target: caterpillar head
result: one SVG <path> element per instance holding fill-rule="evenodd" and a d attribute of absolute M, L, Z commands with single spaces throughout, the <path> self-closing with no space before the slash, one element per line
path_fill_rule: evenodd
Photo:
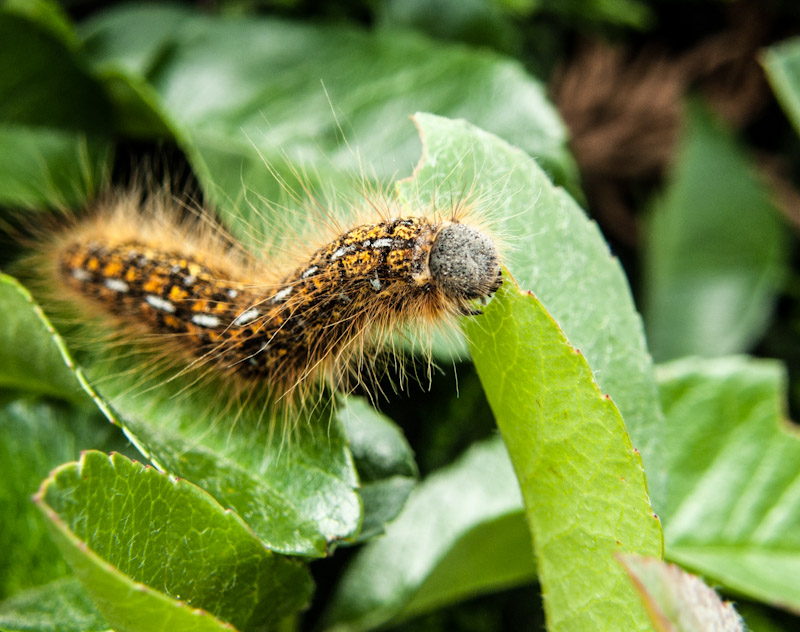
<path fill-rule="evenodd" d="M 447 296 L 454 299 L 483 299 L 492 295 L 503 284 L 499 256 L 495 245 L 491 238 L 473 227 L 458 223 L 452 223 L 438 231 L 429 256 L 429 266 L 432 278 L 437 287 Z"/>

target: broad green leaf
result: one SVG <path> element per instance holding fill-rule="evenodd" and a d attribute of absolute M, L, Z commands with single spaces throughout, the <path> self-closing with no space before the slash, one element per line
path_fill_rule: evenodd
<path fill-rule="evenodd" d="M 351 396 L 336 407 L 335 414 L 323 409 L 297 422 L 306 425 L 282 443 L 279 436 L 270 438 L 269 431 L 256 417 L 264 408 L 253 401 L 239 410 L 235 428 L 215 426 L 226 419 L 213 413 L 220 391 L 213 388 L 186 397 L 162 388 L 147 393 L 147 401 L 140 404 L 128 397 L 114 402 L 129 412 L 144 404 L 149 408 L 138 417 L 117 417 L 143 452 L 163 469 L 193 481 L 225 505 L 235 509 L 271 548 L 288 554 L 326 555 L 328 543 L 337 540 L 366 539 L 381 532 L 385 523 L 391 521 L 401 509 L 416 480 L 417 471 L 410 449 L 398 428 L 361 399 Z M 141 419 L 155 420 L 182 415 L 180 430 L 143 423 Z"/>
<path fill-rule="evenodd" d="M 117 362 L 87 363 L 93 379 L 87 380 L 81 368 L 73 372 L 63 364 L 75 368 L 73 359 L 27 292 L 8 276 L 0 287 L 0 302 L 8 309 L 7 343 L 3 347 L 6 386 L 72 398 L 86 403 L 85 395 L 74 385 L 81 383 L 110 421 L 120 426 L 141 452 L 168 473 L 188 479 L 212 494 L 219 502 L 239 513 L 271 549 L 284 553 L 317 556 L 326 554 L 329 541 L 356 537 L 363 514 L 356 488 L 357 478 L 345 438 L 337 421 L 331 421 L 330 413 L 320 409 L 309 419 L 298 420 L 304 428 L 291 443 L 283 443 L 280 428 L 273 437 L 269 421 L 279 424 L 284 422 L 264 414 L 264 403 L 254 394 L 246 405 L 236 400 L 236 395 L 217 382 L 194 384 L 194 379 L 170 381 L 151 371 L 145 363 L 135 363 L 122 370 Z M 91 384 L 99 378 L 105 395 L 116 395 L 113 407 Z M 84 338 L 97 329 L 79 331 Z"/>
<path fill-rule="evenodd" d="M 780 44 L 768 48 L 763 58 L 763 62 L 768 78 L 779 101 L 800 134 L 800 38 L 792 38 Z"/>
<path fill-rule="evenodd" d="M 522 45 L 522 32 L 519 24 L 515 24 L 512 18 L 501 4 L 495 0 L 445 0 L 434 3 L 427 0 L 387 0 L 376 5 L 376 20 L 380 27 L 388 33 L 393 29 L 411 28 L 440 40 L 451 40 L 460 41 L 473 46 L 487 46 L 509 54 L 520 54 Z"/>
<path fill-rule="evenodd" d="M 181 381 L 160 381 L 139 375 L 134 386 L 123 372 L 101 384 L 100 393 L 111 402 L 112 420 L 122 426 L 137 448 L 162 470 L 191 481 L 208 492 L 221 503 L 237 512 L 271 550 L 291 555 L 324 556 L 331 541 L 354 538 L 360 527 L 363 512 L 357 490 L 357 477 L 344 433 L 329 408 L 320 408 L 311 414 L 285 420 L 266 408 L 269 402 L 256 394 L 244 402 L 237 399 L 230 386 L 212 378 L 197 388 L 190 388 L 195 377 Z M 285 436 L 286 424 L 297 424 L 297 430 Z"/>
<path fill-rule="evenodd" d="M 397 427 L 358 397 L 350 397 L 337 407 L 334 420 L 329 417 L 330 412 L 322 411 L 298 421 L 309 426 L 300 429 L 284 443 L 269 434 L 254 416 L 263 412 L 262 406 L 251 402 L 236 414 L 240 416 L 234 428 L 214 428 L 215 416 L 207 411 L 215 405 L 213 397 L 197 392 L 185 400 L 161 388 L 148 394 L 149 409 L 141 417 L 156 421 L 166 415 L 182 414 L 191 425 L 182 425 L 177 434 L 164 427 L 155 428 L 134 418 L 119 419 L 143 451 L 164 470 L 192 480 L 224 504 L 236 510 L 270 547 L 281 552 L 318 556 L 327 553 L 328 541 L 354 539 L 363 512 L 358 538 L 365 539 L 378 534 L 399 512 L 415 483 L 417 472 L 410 448 Z M 129 400 L 121 404 L 129 411 L 139 405 Z M 209 420 L 213 427 L 197 426 L 197 419 Z M 354 468 L 358 471 L 358 495 L 354 490 L 357 484 Z"/>
<path fill-rule="evenodd" d="M 0 79 L 0 93 L 4 97 L 0 104 L 0 121 L 23 125 L 62 128 L 105 134 L 111 127 L 111 114 L 101 86 L 92 78 L 67 44 L 52 31 L 35 22 L 11 11 L 0 9 L 0 60 L 5 71 Z"/>
<path fill-rule="evenodd" d="M 444 115 L 465 117 L 510 140 L 534 156 L 561 181 L 575 185 L 575 169 L 566 149 L 566 132 L 553 107 L 546 101 L 542 84 L 527 75 L 517 63 L 489 52 L 436 44 L 408 33 L 370 33 L 342 26 L 313 26 L 279 20 L 207 17 L 176 7 L 133 5 L 100 14 L 82 29 L 86 46 L 98 75 L 128 78 L 135 85 L 148 84 L 157 95 L 164 125 L 173 129 L 211 201 L 237 216 L 248 211 L 243 194 L 264 211 L 259 195 L 275 203 L 286 195 L 272 171 L 296 183 L 291 170 L 301 168 L 315 187 L 326 193 L 332 185 L 348 188 L 363 174 L 385 181 L 398 173 L 408 173 L 419 156 L 419 142 L 406 118 L 422 108 Z M 251 214 L 247 221 L 258 221 L 258 214 Z"/>
<path fill-rule="evenodd" d="M 620 560 L 632 579 L 646 607 L 652 623 L 658 632 L 706 632 L 710 630 L 717 632 L 744 632 L 745 628 L 741 618 L 730 603 L 723 603 L 716 593 L 699 578 L 683 571 L 675 565 L 667 564 L 660 560 L 633 555 L 620 556 Z"/>
<path fill-rule="evenodd" d="M 458 16 L 464 15 L 469 16 L 486 14 L 497 20 L 497 13 L 505 13 L 511 16 L 526 16 L 538 13 L 546 13 L 559 15 L 565 19 L 582 25 L 586 23 L 609 23 L 642 28 L 651 22 L 652 16 L 650 8 L 640 0 L 463 0 L 459 3 L 454 0 L 447 0 L 436 3 L 435 8 L 429 7 L 425 12 L 425 7 L 415 0 L 408 3 L 413 9 L 403 7 L 403 0 L 394 0 L 387 3 L 403 17 L 409 13 L 416 17 L 415 23 L 422 22 L 433 33 L 439 33 L 439 29 L 434 22 L 444 20 L 447 25 L 454 19 L 449 16 L 443 17 L 436 12 L 445 13 L 452 8 Z M 476 23 L 468 22 L 460 27 L 465 31 L 463 39 L 471 42 L 472 29 L 478 30 L 480 26 L 476 19 Z M 463 3 L 467 8 L 455 6 Z"/>
<path fill-rule="evenodd" d="M 671 177 L 648 222 L 644 285 L 646 327 L 651 350 L 656 359 L 665 360 L 692 354 L 717 356 L 744 351 L 759 339 L 767 325 L 785 274 L 787 251 L 787 231 L 772 201 L 773 195 L 765 183 L 759 180 L 746 156 L 731 136 L 699 106 L 689 108 L 688 122 Z"/>
<path fill-rule="evenodd" d="M 393 422 L 373 409 L 363 398 L 348 397 L 345 405 L 337 414 L 349 441 L 349 447 L 359 474 L 360 492 L 364 508 L 364 518 L 358 540 L 365 540 L 383 532 L 385 523 L 392 521 L 402 508 L 416 482 L 418 472 L 412 451 L 401 431 Z"/>
<path fill-rule="evenodd" d="M 434 8 L 428 7 L 428 11 L 415 0 L 409 3 L 415 10 L 403 7 L 403 0 L 394 0 L 387 3 L 396 11 L 402 10 L 401 16 L 410 13 L 417 18 L 415 22 L 423 22 L 433 33 L 439 33 L 435 21 L 444 19 L 447 24 L 452 18 L 438 16 L 436 9 L 443 13 L 452 8 L 457 10 L 456 15 L 471 15 L 486 13 L 495 18 L 497 12 L 505 13 L 511 16 L 526 16 L 538 13 L 546 13 L 559 15 L 565 19 L 582 25 L 586 23 L 609 23 L 641 28 L 649 24 L 652 19 L 651 11 L 645 2 L 638 0 L 467 0 L 459 3 L 454 0 L 439 1 Z M 468 22 L 462 25 L 466 35 L 470 35 L 472 29 L 478 30 L 481 24 Z M 465 4 L 468 8 L 456 7 L 457 4 Z M 400 5 L 396 10 L 393 5 Z M 465 37 L 468 42 L 473 40 Z M 447 9 L 442 9 L 443 4 Z"/>
<path fill-rule="evenodd" d="M 433 474 L 415 489 L 398 519 L 387 526 L 385 535 L 368 543 L 359 553 L 339 583 L 330 608 L 325 617 L 326 630 L 367 630 L 391 620 L 396 622 L 479 593 L 529 581 L 534 574 L 529 535 L 520 514 L 521 497 L 504 446 L 499 439 L 472 446 L 456 463 Z"/>
<path fill-rule="evenodd" d="M 659 452 L 661 417 L 650 357 L 646 349 L 641 321 L 634 307 L 626 277 L 618 261 L 612 257 L 597 227 L 564 191 L 552 186 L 543 172 L 525 154 L 494 136 L 461 121 L 452 121 L 425 114 L 415 116 L 424 144 L 424 157 L 413 179 L 399 182 L 400 193 L 411 205 L 435 203 L 438 208 L 448 208 L 454 201 L 463 202 L 464 192 L 474 188 L 478 216 L 482 216 L 499 238 L 506 264 L 522 288 L 532 290 L 588 361 L 602 390 L 610 395 L 619 408 L 635 447 L 642 453 L 654 508 L 660 513 L 664 511 L 666 475 Z M 484 319 L 478 316 L 472 324 L 480 327 Z"/>
<path fill-rule="evenodd" d="M 7 632 L 55 631 L 62 632 L 105 632 L 111 629 L 76 578 L 71 577 L 54 581 L 48 584 L 22 592 L 7 600 L 0 603 L 0 630 Z"/>
<path fill-rule="evenodd" d="M 0 555 L 0 600 L 24 589 L 53 580 L 67 573 L 67 566 L 51 539 L 44 521 L 31 502 L 31 498 L 44 477 L 55 467 L 65 462 L 78 458 L 81 449 L 106 447 L 112 444 L 114 435 L 122 436 L 95 411 L 80 409 L 61 403 L 18 397 L 0 405 L 0 459 L 4 472 L 0 479 Z"/>
<path fill-rule="evenodd" d="M 0 65 L 4 70 L 0 80 L 0 204 L 37 208 L 44 206 L 64 207 L 83 203 L 102 183 L 109 165 L 111 153 L 109 135 L 112 128 L 111 109 L 102 89 L 86 71 L 64 25 L 55 29 L 51 18 L 36 22 L 37 11 L 28 15 L 20 14 L 12 7 L 0 8 Z"/>
<path fill-rule="evenodd" d="M 663 546 L 660 523 L 651 510 L 640 456 L 632 447 L 619 412 L 609 396 L 600 390 L 584 355 L 570 344 L 564 333 L 535 297 L 521 292 L 509 278 L 480 318 L 466 323 L 471 352 L 510 455 L 520 485 L 533 541 L 549 630 L 555 632 L 566 630 L 647 630 L 651 629 L 634 591 L 612 554 L 630 551 L 661 558 Z"/>
<path fill-rule="evenodd" d="M 440 0 L 432 3 L 428 0 L 385 0 L 375 5 L 376 20 L 380 26 L 387 29 L 412 28 L 440 39 L 461 41 L 474 46 L 489 46 L 536 63 L 540 60 L 531 54 L 530 47 L 537 44 L 530 31 L 536 26 L 536 21 L 523 19 L 534 14 L 558 15 L 561 21 L 584 26 L 588 23 L 607 23 L 642 28 L 651 22 L 652 14 L 647 4 L 639 0 Z M 540 21 L 546 25 L 552 32 L 552 22 Z"/>
<path fill-rule="evenodd" d="M 360 527 L 361 511 L 355 470 L 341 428 L 323 411 L 300 422 L 307 425 L 302 438 L 291 445 L 283 445 L 280 433 L 271 437 L 269 419 L 261 419 L 264 404 L 255 397 L 231 413 L 228 408 L 234 395 L 216 383 L 185 392 L 188 381 L 177 384 L 149 375 L 145 366 L 133 385 L 126 375 L 114 377 L 113 364 L 102 362 L 94 367 L 94 372 L 110 371 L 102 380 L 105 394 L 118 395 L 111 408 L 81 374 L 77 376 L 64 365 L 75 366 L 67 350 L 29 294 L 10 277 L 0 277 L 0 305 L 9 316 L 4 333 L 8 338 L 0 357 L 4 360 L 1 374 L 5 386 L 87 401 L 76 384 L 82 383 L 111 421 L 120 426 L 143 453 L 168 472 L 195 482 L 225 505 L 237 511 L 273 550 L 292 554 L 324 556 L 329 541 L 354 537 Z"/>
<path fill-rule="evenodd" d="M 463 201 L 464 182 L 475 188 L 480 210 L 499 234 L 509 242 L 505 258 L 513 273 L 548 299 L 548 306 L 558 313 L 562 327 L 581 341 L 581 351 L 596 371 L 603 390 L 617 397 L 636 444 L 646 450 L 645 463 L 653 464 L 654 478 L 647 477 L 650 490 L 663 501 L 665 492 L 651 481 L 660 482 L 657 453 L 660 412 L 655 399 L 655 387 L 641 329 L 622 271 L 610 255 L 597 230 L 570 199 L 552 186 L 526 155 L 493 136 L 464 123 L 421 114 L 415 117 L 424 139 L 425 156 L 413 180 L 399 183 L 399 191 L 410 203 L 434 200 L 439 208 L 447 208 L 452 198 Z M 357 557 L 358 574 L 348 575 L 348 589 L 338 595 L 331 621 L 360 630 L 370 625 L 367 613 L 374 608 L 379 622 L 394 616 L 408 616 L 404 608 L 420 610 L 411 598 L 423 594 L 420 585 L 430 575 L 446 572 L 437 567 L 438 562 L 421 553 L 419 563 L 409 552 L 401 531 L 390 528 L 386 537 L 364 549 L 365 562 Z M 499 522 L 490 509 L 475 509 L 468 526 L 454 513 L 454 532 L 444 531 L 445 536 L 471 529 L 502 547 L 505 542 L 509 548 L 497 553 L 499 559 L 513 557 L 519 561 L 519 578 L 532 573 L 532 560 L 520 559 L 520 539 L 493 535 L 497 526 L 524 534 L 522 506 Z M 469 576 L 469 590 L 462 590 L 464 582 L 455 582 L 455 589 L 438 591 L 427 585 L 424 593 L 430 604 L 444 604 L 473 592 L 496 589 L 506 578 L 498 566 L 485 564 Z M 387 558 L 396 549 L 406 551 L 406 565 L 426 572 L 414 577 L 396 569 L 397 578 L 387 579 L 386 566 L 368 557 L 384 543 Z M 483 341 L 492 329 L 483 315 L 470 320 L 469 329 Z M 517 494 L 517 483 L 510 477 L 494 479 L 497 495 Z M 440 559 L 460 549 L 457 536 L 437 542 Z M 508 471 L 505 451 L 497 450 L 483 457 L 495 459 L 497 471 Z M 451 494 L 458 499 L 464 485 L 454 485 Z M 447 525 L 447 511 L 440 519 Z M 624 432 L 618 435 L 625 446 Z M 397 521 L 404 522 L 405 511 Z"/>
<path fill-rule="evenodd" d="M 531 4 L 540 11 L 564 15 L 562 16 L 577 23 L 601 23 L 605 22 L 640 28 L 647 26 L 651 21 L 653 16 L 647 3 L 637 0 L 532 0 Z"/>
<path fill-rule="evenodd" d="M 63 208 L 82 203 L 103 184 L 111 158 L 111 146 L 107 139 L 68 129 L 14 125 L 0 122 L 0 205 L 38 209 L 50 207 Z"/>
<path fill-rule="evenodd" d="M 65 9 L 55 0 L 1 0 L 0 7 L 4 12 L 16 14 L 49 29 L 62 41 L 70 47 L 74 46 L 77 42 L 75 34 Z"/>
<path fill-rule="evenodd" d="M 796 428 L 787 426 L 782 416 L 785 376 L 779 362 L 730 357 L 704 360 L 692 358 L 660 366 L 658 372 L 661 396 L 667 419 L 664 451 L 672 474 L 665 533 L 667 557 L 736 592 L 764 602 L 795 609 L 800 608 L 800 499 L 797 489 L 800 442 Z"/>
<path fill-rule="evenodd" d="M 11 277 L 0 272 L 0 311 L 3 315 L 4 325 L 0 330 L 0 384 L 3 388 L 28 391 L 86 403 L 87 399 L 73 373 L 67 365 L 71 362 L 61 339 L 56 333 L 52 325 L 27 290 Z"/>
<path fill-rule="evenodd" d="M 99 452 L 85 452 L 78 463 L 62 465 L 43 484 L 35 500 L 49 520 L 57 543 L 90 595 L 111 626 L 120 631 L 132 630 L 223 629 L 223 620 L 242 630 L 260 629 L 302 608 L 311 593 L 311 581 L 305 566 L 270 553 L 235 513 L 227 511 L 207 494 L 189 482 L 171 477 L 115 454 L 110 456 Z"/>

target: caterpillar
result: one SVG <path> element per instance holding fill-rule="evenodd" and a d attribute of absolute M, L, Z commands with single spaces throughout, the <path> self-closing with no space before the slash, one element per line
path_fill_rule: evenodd
<path fill-rule="evenodd" d="M 460 204 L 446 212 L 426 209 L 418 213 L 393 200 L 371 201 L 352 219 L 349 227 L 331 226 L 325 235 L 299 240 L 306 245 L 290 256 L 259 258 L 243 251 L 220 225 L 208 221 L 208 215 L 181 217 L 180 207 L 165 190 L 145 192 L 135 189 L 107 197 L 90 216 L 61 231 L 44 248 L 51 282 L 88 313 L 114 323 L 135 340 L 152 340 L 157 353 L 166 359 L 183 358 L 187 366 L 208 366 L 250 384 L 265 385 L 278 399 L 297 401 L 311 385 L 326 384 L 338 389 L 352 389 L 394 332 L 404 327 L 479 314 L 474 301 L 485 301 L 503 284 L 498 248 L 487 230 L 472 221 L 470 204 Z"/>

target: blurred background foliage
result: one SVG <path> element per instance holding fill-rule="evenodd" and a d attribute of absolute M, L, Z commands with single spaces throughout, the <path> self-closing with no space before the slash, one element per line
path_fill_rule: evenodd
<path fill-rule="evenodd" d="M 230 86 L 242 112 L 216 122 L 213 102 L 193 106 L 191 86 L 170 85 L 170 74 L 194 64 L 213 73 L 213 60 L 230 52 L 190 46 L 176 62 L 167 49 L 175 25 L 168 9 L 161 24 L 143 24 L 140 32 L 115 31 L 108 9 L 123 2 L 8 0 L 1 5 L 8 13 L 0 27 L 0 93 L 14 96 L 0 101 L 0 133 L 0 203 L 13 208 L 83 203 L 110 172 L 112 180 L 124 182 L 134 165 L 155 155 L 174 171 L 193 171 L 207 197 L 223 210 L 234 198 L 241 172 L 219 173 L 228 149 L 225 125 L 264 136 L 253 140 L 253 164 L 240 169 L 258 169 L 263 151 L 274 165 L 282 152 L 323 179 L 355 166 L 340 137 L 357 144 L 378 179 L 408 175 L 420 154 L 418 139 L 405 117 L 420 109 L 464 117 L 528 151 L 595 219 L 627 272 L 656 363 L 691 355 L 713 357 L 744 353 L 781 360 L 789 373 L 788 415 L 800 419 L 800 280 L 796 246 L 800 222 L 800 143 L 795 128 L 800 120 L 800 45 L 791 42 L 800 32 L 800 4 L 792 0 L 357 0 L 204 0 L 171 4 L 206 15 L 275 16 L 286 20 L 286 47 L 309 45 L 307 73 L 261 86 Z M 492 417 L 471 366 L 458 365 L 459 398 L 452 394 L 453 368 L 445 366 L 430 390 L 412 386 L 411 397 L 396 397 L 386 408 L 405 431 L 422 477 L 454 462 L 470 445 L 495 433 Z M 398 628 L 410 630 L 537 630 L 543 625 L 536 588 L 524 585 L 436 610 Z M 309 82 L 316 65 L 325 66 L 327 49 L 364 34 L 373 36 L 376 66 L 361 58 L 342 61 L 370 78 L 358 95 L 348 93 L 348 84 Z M 306 623 L 315 624 L 352 551 L 312 564 L 318 589 Z M 784 611 L 745 601 L 739 605 L 754 630 L 796 630 L 800 620 Z M 432 71 L 414 93 L 406 84 L 382 85 L 395 77 L 403 55 Z M 59 158 L 42 180 L 21 188 L 14 172 L 28 170 L 41 151 Z M 50 79 L 45 93 L 20 90 L 20 77 L 41 72 Z M 391 96 L 397 121 L 385 122 L 386 109 L 373 109 L 373 90 Z M 286 113 L 313 101 L 315 114 L 288 125 Z M 532 119 L 550 125 L 552 137 L 526 135 L 525 125 Z M 549 111 L 526 77 L 538 79 L 563 123 Z M 521 100 L 505 110 L 496 107 L 504 86 Z M 77 447 L 102 447 L 81 428 Z M 0 586 L 4 597 L 25 586 L 16 579 Z M 333 116 L 340 109 L 351 113 L 339 131 Z M 75 458 L 51 446 L 42 447 L 60 454 L 44 463 Z M 254 122 L 247 103 L 265 104 Z M 393 148 L 392 161 L 383 164 L 387 146 Z M 459 421 L 429 425 L 428 418 Z M 24 26 L 32 18 L 43 28 Z M 32 576 L 28 586 L 48 578 Z M 324 152 L 331 165 L 314 156 Z M 40 481 L 47 468 L 31 477 Z"/>

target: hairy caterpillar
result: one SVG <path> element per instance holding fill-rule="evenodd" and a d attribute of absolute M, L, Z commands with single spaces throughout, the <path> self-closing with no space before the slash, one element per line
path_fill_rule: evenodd
<path fill-rule="evenodd" d="M 470 223 L 470 205 L 462 204 L 444 213 L 434 210 L 415 212 L 394 201 L 371 202 L 351 220 L 349 229 L 334 225 L 291 255 L 262 260 L 243 251 L 219 226 L 209 223 L 207 216 L 180 219 L 180 208 L 165 191 L 144 193 L 134 190 L 108 197 L 94 214 L 57 234 L 45 249 L 50 283 L 87 311 L 115 323 L 133 339 L 153 341 L 156 352 L 166 359 L 183 358 L 188 366 L 213 367 L 249 384 L 264 384 L 276 397 L 292 401 L 301 399 L 309 386 L 321 383 L 345 389 L 356 383 L 394 331 L 405 326 L 476 314 L 472 301 L 488 299 L 503 283 L 498 250 L 484 229 Z"/>

